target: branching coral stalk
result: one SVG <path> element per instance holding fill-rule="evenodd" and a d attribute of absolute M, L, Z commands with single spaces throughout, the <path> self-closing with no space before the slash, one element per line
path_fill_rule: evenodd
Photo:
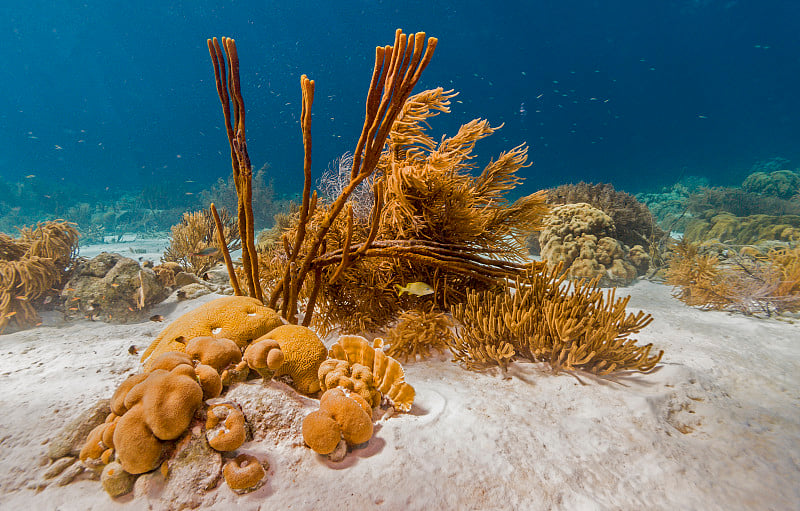
<path fill-rule="evenodd" d="M 230 149 L 233 174 L 238 199 L 237 212 L 239 231 L 242 241 L 242 264 L 245 271 L 250 296 L 263 300 L 262 292 L 258 277 L 258 260 L 255 248 L 252 201 L 252 168 L 247 150 L 245 131 L 245 111 L 239 78 L 239 63 L 235 40 L 223 36 L 222 44 L 228 56 L 227 65 L 221 48 L 217 38 L 206 40 L 214 69 L 217 92 L 221 102 Z M 235 273 L 229 273 L 234 288 L 238 287 L 238 283 L 234 284 Z"/>

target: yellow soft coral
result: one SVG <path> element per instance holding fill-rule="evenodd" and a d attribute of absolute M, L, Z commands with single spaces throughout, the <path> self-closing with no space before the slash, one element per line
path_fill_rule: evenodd
<path fill-rule="evenodd" d="M 278 341 L 284 360 L 280 367 L 275 371 L 275 377 L 287 375 L 292 378 L 294 387 L 301 393 L 310 394 L 321 390 L 318 378 L 318 369 L 327 357 L 327 349 L 317 335 L 311 329 L 298 325 L 283 325 L 272 330 L 254 342 L 260 342 L 267 339 Z"/>
<path fill-rule="evenodd" d="M 145 365 L 145 370 L 149 370 L 153 359 L 164 353 L 172 351 L 184 352 L 187 341 L 200 336 L 210 336 L 231 339 L 243 350 L 251 341 L 263 335 L 283 323 L 278 314 L 273 310 L 262 305 L 260 301 L 254 298 L 241 296 L 225 296 L 207 303 L 179 317 L 164 329 L 143 354 L 142 361 Z"/>

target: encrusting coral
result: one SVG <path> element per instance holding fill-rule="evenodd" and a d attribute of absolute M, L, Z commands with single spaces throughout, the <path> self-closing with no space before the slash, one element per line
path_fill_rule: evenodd
<path fill-rule="evenodd" d="M 615 288 L 603 293 L 597 286 L 597 281 L 572 281 L 569 286 L 562 285 L 566 277 L 559 265 L 527 273 L 516 281 L 514 289 L 508 288 L 499 292 L 470 292 L 466 303 L 454 306 L 453 317 L 462 324 L 451 347 L 455 359 L 471 370 L 497 365 L 505 369 L 512 360 L 522 358 L 537 362 L 547 362 L 555 372 L 581 370 L 603 376 L 618 371 L 631 370 L 645 372 L 652 370 L 661 359 L 663 351 L 651 356 L 652 344 L 640 346 L 629 335 L 638 332 L 652 321 L 652 317 L 642 312 L 626 315 L 626 306 L 630 297 L 615 299 Z"/>
<path fill-rule="evenodd" d="M 78 232 L 72 223 L 60 221 L 38 223 L 35 228 L 25 227 L 21 229 L 19 238 L 13 238 L 0 232 L 0 334 L 12 323 L 19 328 L 31 327 L 40 322 L 35 306 L 46 299 L 52 299 L 68 276 L 75 263 L 78 243 Z"/>
<path fill-rule="evenodd" d="M 171 351 L 185 352 L 186 343 L 195 337 L 208 336 L 219 337 L 233 340 L 239 348 L 243 348 L 257 338 L 284 323 L 274 310 L 264 306 L 255 298 L 240 296 L 226 296 L 211 301 L 179 317 L 164 329 L 143 354 L 141 359 L 146 369 L 150 368 L 150 360 L 159 355 Z"/>

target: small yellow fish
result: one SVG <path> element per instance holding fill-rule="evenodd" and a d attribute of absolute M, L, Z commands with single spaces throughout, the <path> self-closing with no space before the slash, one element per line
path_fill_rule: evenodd
<path fill-rule="evenodd" d="M 150 317 L 149 320 L 155 322 L 162 322 L 164 319 L 165 318 L 161 315 L 154 315 Z"/>
<path fill-rule="evenodd" d="M 432 287 L 426 283 L 422 282 L 414 282 L 410 283 L 403 287 L 398 284 L 394 284 L 400 297 L 404 292 L 410 294 L 417 296 L 424 296 L 429 295 L 435 293 Z"/>
<path fill-rule="evenodd" d="M 25 176 L 26 179 L 31 179 L 36 177 L 36 175 L 34 174 L 30 174 Z"/>

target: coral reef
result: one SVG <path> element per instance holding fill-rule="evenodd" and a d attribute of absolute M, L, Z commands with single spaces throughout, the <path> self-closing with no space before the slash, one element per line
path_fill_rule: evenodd
<path fill-rule="evenodd" d="M 272 330 L 252 343 L 254 344 L 269 340 L 277 341 L 283 356 L 283 362 L 275 371 L 274 376 L 279 377 L 285 375 L 291 377 L 293 387 L 303 394 L 311 394 L 320 390 L 318 375 L 319 367 L 327 357 L 327 349 L 317 335 L 309 328 L 298 325 L 282 325 Z"/>
<path fill-rule="evenodd" d="M 666 233 L 658 226 L 654 216 L 646 205 L 640 202 L 633 196 L 625 192 L 615 190 L 611 184 L 603 183 L 595 184 L 580 182 L 576 184 L 567 184 L 548 190 L 547 202 L 551 204 L 563 204 L 586 203 L 600 210 L 609 215 L 616 229 L 616 239 L 629 246 L 640 245 L 648 252 L 650 248 L 650 244 L 664 239 Z"/>
<path fill-rule="evenodd" d="M 767 173 L 759 171 L 748 175 L 742 184 L 742 190 L 748 192 L 777 197 L 783 199 L 788 199 L 800 192 L 800 174 L 789 170 L 784 169 Z"/>
<path fill-rule="evenodd" d="M 319 454 L 328 455 L 334 452 L 340 441 L 344 441 L 349 447 L 367 442 L 372 437 L 373 429 L 371 414 L 372 410 L 369 404 L 359 395 L 340 388 L 334 388 L 325 392 L 321 397 L 319 410 L 310 413 L 303 421 L 302 432 L 305 443 Z"/>
<path fill-rule="evenodd" d="M 409 411 L 414 401 L 415 391 L 413 387 L 404 381 L 404 372 L 401 365 L 394 359 L 386 355 L 382 350 L 383 340 L 379 338 L 375 340 L 372 346 L 364 337 L 353 335 L 340 336 L 331 347 L 328 353 L 329 357 L 338 360 L 346 361 L 354 368 L 356 364 L 366 367 L 372 374 L 372 381 L 376 389 L 391 400 L 394 408 L 400 411 Z"/>
<path fill-rule="evenodd" d="M 406 362 L 430 357 L 433 352 L 446 352 L 453 339 L 452 329 L 454 325 L 447 315 L 439 311 L 426 311 L 417 309 L 413 309 L 404 312 L 399 316 L 397 324 L 386 332 L 386 341 L 387 345 L 384 351 L 390 356 Z"/>
<path fill-rule="evenodd" d="M 530 272 L 515 281 L 513 289 L 509 287 L 498 292 L 470 292 L 466 303 L 453 307 L 453 317 L 462 324 L 451 347 L 455 359 L 471 369 L 499 366 L 504 370 L 512 360 L 522 358 L 536 362 L 547 362 L 555 372 L 581 370 L 599 375 L 628 370 L 647 372 L 653 369 L 662 357 L 663 351 L 651 356 L 652 344 L 641 346 L 627 336 L 638 332 L 652 321 L 652 317 L 642 312 L 625 315 L 629 297 L 616 299 L 614 288 L 603 294 L 597 287 L 597 281 L 574 281 L 568 286 L 562 285 L 566 276 L 558 266 Z"/>
<path fill-rule="evenodd" d="M 380 406 L 382 395 L 375 385 L 372 370 L 361 364 L 330 358 L 321 363 L 318 373 L 321 390 L 324 392 L 331 389 L 339 387 L 359 395 L 373 408 Z"/>
<path fill-rule="evenodd" d="M 675 287 L 675 296 L 689 305 L 703 309 L 732 311 L 748 314 L 760 313 L 768 316 L 777 312 L 800 310 L 800 246 L 777 248 L 769 250 L 765 254 L 753 246 L 742 247 L 737 251 L 734 247 L 722 244 L 712 245 L 701 245 L 682 240 L 673 247 L 666 274 L 666 283 Z"/>
<path fill-rule="evenodd" d="M 169 294 L 169 289 L 165 287 L 151 269 L 141 267 L 137 261 L 120 255 L 104 252 L 93 258 L 79 263 L 61 293 L 61 297 L 64 301 L 64 316 L 71 319 L 85 318 L 113 323 L 124 323 L 139 320 L 146 316 L 149 307 L 164 300 Z"/>
<path fill-rule="evenodd" d="M 171 227 L 170 246 L 165 250 L 162 260 L 166 262 L 178 262 L 184 270 L 199 276 L 223 260 L 223 254 L 218 241 L 217 227 L 210 211 L 199 211 L 191 213 L 185 213 L 180 223 Z M 229 252 L 241 248 L 238 229 L 235 221 L 228 214 L 224 208 L 220 214 L 223 227 L 224 238 L 227 243 L 226 247 Z"/>
<path fill-rule="evenodd" d="M 600 286 L 622 286 L 630 284 L 637 276 L 646 272 L 649 265 L 649 256 L 640 245 L 630 249 L 615 238 L 616 230 L 611 217 L 602 211 L 585 203 L 558 205 L 543 221 L 544 226 L 539 238 L 542 246 L 541 255 L 552 268 L 561 264 L 571 279 L 583 278 L 590 279 L 597 278 Z M 635 262 L 629 257 L 632 251 Z"/>
<path fill-rule="evenodd" d="M 684 236 L 687 241 L 692 242 L 716 241 L 741 245 L 749 245 L 768 240 L 792 241 L 800 239 L 800 215 L 784 215 L 780 216 L 760 214 L 740 217 L 728 212 L 715 213 L 710 212 L 700 218 L 696 218 L 688 224 Z"/>
<path fill-rule="evenodd" d="M 175 351 L 183 352 L 188 342 L 195 337 L 206 336 L 220 337 L 233 340 L 241 350 L 254 340 L 282 324 L 280 317 L 272 309 L 265 307 L 257 299 L 241 296 L 218 298 L 184 314 L 165 328 L 141 356 L 146 368 L 150 368 L 154 358 L 166 352 Z"/>
<path fill-rule="evenodd" d="M 35 306 L 39 306 L 53 298 L 73 269 L 76 260 L 78 233 L 74 226 L 67 222 L 56 221 L 37 224 L 35 228 L 25 227 L 19 230 L 20 236 L 16 239 L 0 232 L 0 334 L 10 325 L 17 328 L 24 328 L 36 325 L 40 321 Z"/>

